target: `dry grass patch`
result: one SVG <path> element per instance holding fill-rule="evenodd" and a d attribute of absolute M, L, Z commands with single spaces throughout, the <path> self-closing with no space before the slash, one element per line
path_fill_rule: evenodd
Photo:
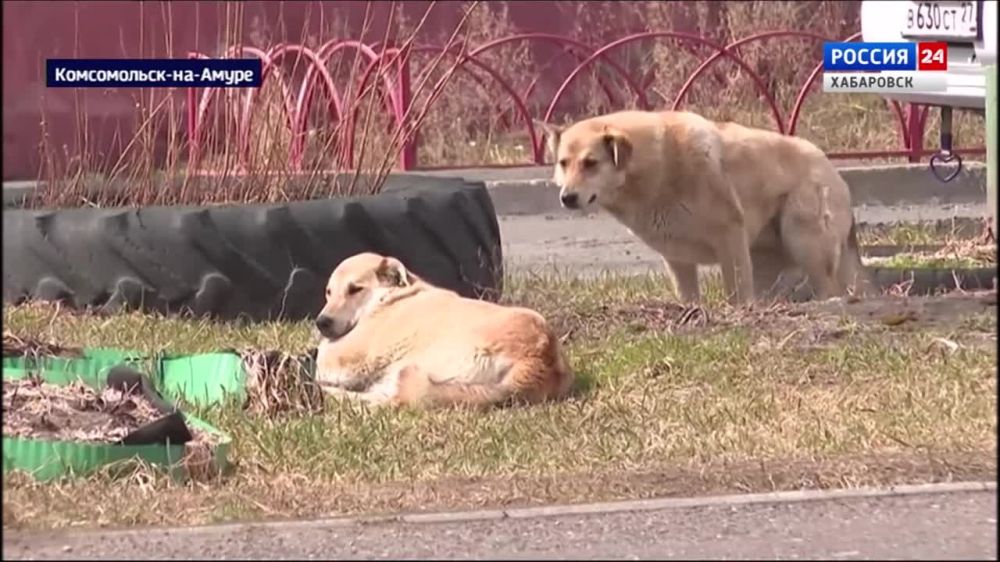
<path fill-rule="evenodd" d="M 25 339 L 9 332 L 5 329 L 3 333 L 3 356 L 22 356 L 29 357 L 52 356 L 58 355 L 66 357 L 73 356 L 80 356 L 80 348 L 65 347 L 52 342 L 47 342 L 32 338 Z"/>
<path fill-rule="evenodd" d="M 47 384 L 34 376 L 22 379 L 3 382 L 3 435 L 7 437 L 32 438 L 66 441 L 116 443 L 133 431 L 163 416 L 145 397 L 130 394 L 119 389 L 109 388 L 95 390 L 79 382 L 66 385 Z"/>
<path fill-rule="evenodd" d="M 954 245 L 959 246 L 970 244 L 981 245 L 996 244 L 995 235 L 991 232 L 988 220 L 957 217 L 949 220 L 906 222 L 887 224 L 863 224 L 858 227 L 859 242 L 862 247 L 880 245 L 903 246 Z"/>
<path fill-rule="evenodd" d="M 986 338 L 995 343 L 996 309 L 971 297 L 919 309 L 932 310 L 937 322 L 887 324 L 836 301 L 799 307 L 770 307 L 744 313 L 710 302 L 697 321 L 688 310 L 665 302 L 663 282 L 640 277 L 586 281 L 545 278 L 511 280 L 508 300 L 538 307 L 568 332 L 567 349 L 584 391 L 576 398 L 552 405 L 477 413 L 457 411 L 378 411 L 344 403 L 316 414 L 289 413 L 274 419 L 230 406 L 195 413 L 233 436 L 234 472 L 207 483 L 178 484 L 143 468 L 126 481 L 105 476 L 51 485 L 37 485 L 18 475 L 4 475 L 5 527 L 193 523 L 264 517 L 268 518 L 610 499 L 614 498 L 996 477 L 996 349 L 979 344 Z M 311 345 L 309 323 L 250 327 L 166 319 L 136 314 L 105 319 L 44 314 L 37 309 L 5 308 L 5 322 L 18 333 L 41 335 L 72 345 L 104 345 L 189 352 L 247 345 L 302 353 Z M 912 300 L 887 298 L 884 306 L 913 306 Z"/>
<path fill-rule="evenodd" d="M 250 413 L 272 417 L 289 412 L 302 413 L 319 413 L 323 407 L 323 395 L 318 385 L 312 380 L 308 358 L 277 351 L 264 351 L 249 349 L 241 353 L 244 370 L 247 374 L 247 399 L 246 410 Z"/>

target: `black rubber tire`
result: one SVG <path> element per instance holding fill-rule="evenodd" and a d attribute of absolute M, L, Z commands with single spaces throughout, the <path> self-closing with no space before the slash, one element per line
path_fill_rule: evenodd
<path fill-rule="evenodd" d="M 493 205 L 483 182 L 404 175 L 391 179 L 380 195 L 303 201 L 289 204 L 45 210 L 6 208 L 3 212 L 3 301 L 13 304 L 27 300 L 62 301 L 74 308 L 96 308 L 111 312 L 127 308 L 173 314 L 187 312 L 219 319 L 298 320 L 315 316 L 323 305 L 324 287 L 330 273 L 343 259 L 360 252 L 370 251 L 396 257 L 418 275 L 433 283 L 470 297 L 497 300 L 501 294 L 503 274 L 500 233 Z"/>

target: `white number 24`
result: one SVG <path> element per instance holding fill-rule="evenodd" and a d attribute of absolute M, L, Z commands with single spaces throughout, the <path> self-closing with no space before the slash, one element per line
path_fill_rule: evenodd
<path fill-rule="evenodd" d="M 938 63 L 940 64 L 945 62 L 945 52 L 941 49 L 929 49 L 922 51 L 921 64 Z"/>

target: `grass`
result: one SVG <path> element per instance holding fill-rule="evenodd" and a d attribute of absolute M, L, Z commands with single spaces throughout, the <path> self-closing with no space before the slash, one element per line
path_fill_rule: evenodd
<path fill-rule="evenodd" d="M 888 224 L 867 224 L 859 225 L 858 232 L 859 244 L 863 246 L 882 245 L 907 246 L 920 245 L 959 245 L 978 239 L 988 241 L 989 236 L 987 220 L 955 218 L 951 220 L 933 221 L 903 222 Z"/>
<path fill-rule="evenodd" d="M 507 301 L 540 309 L 564 338 L 571 361 L 581 379 L 582 396 L 559 404 L 489 412 L 382 410 L 330 405 L 322 415 L 256 416 L 227 407 L 198 412 L 233 436 L 235 472 L 214 482 L 178 484 L 140 466 L 124 481 L 106 475 L 42 486 L 21 475 L 4 475 L 4 527 L 30 528 L 105 525 L 200 523 L 247 519 L 562 502 L 731 491 L 786 489 L 996 477 L 996 312 L 978 296 L 938 297 L 946 306 L 918 306 L 922 299 L 861 303 L 858 310 L 832 303 L 735 311 L 714 300 L 699 311 L 671 304 L 660 276 L 580 280 L 539 276 L 509 280 Z M 135 313 L 103 318 L 38 304 L 4 308 L 5 328 L 25 337 L 51 339 L 67 345 L 195 352 L 247 346 L 303 352 L 313 344 L 309 322 L 245 326 L 166 318 Z M 904 322 L 886 321 L 900 306 L 919 310 Z"/>
<path fill-rule="evenodd" d="M 858 238 L 864 252 L 865 247 L 882 246 L 895 246 L 890 256 L 865 256 L 864 261 L 867 265 L 896 268 L 925 268 L 950 269 L 977 268 L 995 266 L 997 262 L 997 246 L 992 232 L 984 225 L 980 228 L 974 218 L 960 221 L 900 223 L 889 225 L 865 225 L 859 229 Z"/>
<path fill-rule="evenodd" d="M 913 268 L 956 269 L 977 268 L 995 265 L 995 260 L 991 262 L 963 256 L 942 256 L 901 253 L 883 261 L 876 262 L 873 258 L 865 261 L 870 264 L 876 264 L 885 267 L 908 269 Z"/>

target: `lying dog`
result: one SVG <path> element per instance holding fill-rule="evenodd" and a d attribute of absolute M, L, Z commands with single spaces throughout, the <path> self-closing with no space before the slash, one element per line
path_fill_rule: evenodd
<path fill-rule="evenodd" d="M 700 300 L 697 265 L 719 263 L 730 302 L 743 303 L 755 297 L 773 296 L 783 273 L 793 279 L 797 272 L 804 272 L 818 297 L 823 298 L 867 291 L 868 282 L 863 272 L 848 187 L 820 148 L 803 139 L 730 123 L 716 123 L 689 112 L 624 111 L 583 120 L 565 128 L 543 123 L 550 151 L 555 157 L 554 181 L 560 186 L 560 201 L 565 208 L 584 209 L 596 205 L 608 211 L 663 258 L 682 301 Z"/>
<path fill-rule="evenodd" d="M 365 252 L 343 261 L 332 273 L 326 289 L 326 303 L 315 322 L 321 336 L 317 357 L 316 379 L 327 394 L 377 405 L 450 406 L 486 407 L 508 402 L 535 403 L 566 396 L 574 380 L 557 339 L 542 316 L 533 310 L 501 305 L 462 297 L 454 292 L 433 286 L 411 273 L 398 259 Z"/>

